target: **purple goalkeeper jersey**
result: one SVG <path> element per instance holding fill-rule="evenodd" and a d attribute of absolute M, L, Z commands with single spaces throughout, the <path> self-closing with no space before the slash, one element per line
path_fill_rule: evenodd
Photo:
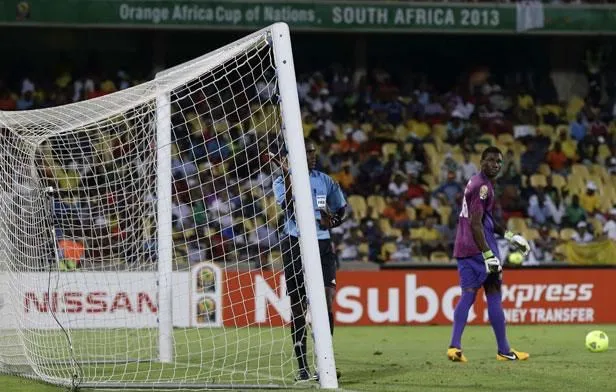
<path fill-rule="evenodd" d="M 492 182 L 481 172 L 472 176 L 468 182 L 465 188 L 461 211 L 459 216 L 456 236 L 454 248 L 454 257 L 459 258 L 463 258 L 475 256 L 482 253 L 476 244 L 472 233 L 470 217 L 473 212 L 483 212 L 483 225 L 485 238 L 489 247 L 497 257 L 499 257 L 498 248 L 494 231 L 494 221 L 492 215 L 494 204 L 494 188 Z"/>

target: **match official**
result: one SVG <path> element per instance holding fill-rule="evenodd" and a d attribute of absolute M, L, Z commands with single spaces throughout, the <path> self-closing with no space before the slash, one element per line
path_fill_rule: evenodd
<path fill-rule="evenodd" d="M 299 368 L 296 380 L 301 381 L 309 380 L 311 376 L 306 356 L 306 310 L 307 306 L 306 295 L 298 235 L 298 228 L 295 218 L 291 182 L 287 162 L 276 161 L 282 171 L 282 175 L 274 179 L 273 188 L 277 203 L 281 206 L 285 213 L 284 236 L 281 241 L 284 269 L 288 295 L 290 296 L 292 313 L 291 332 L 295 353 Z M 312 197 L 316 220 L 318 244 L 322 267 L 329 321 L 330 331 L 333 336 L 334 326 L 332 307 L 336 285 L 336 279 L 337 257 L 333 249 L 329 230 L 340 225 L 346 217 L 347 204 L 340 186 L 328 175 L 315 169 L 316 165 L 316 143 L 306 140 L 305 144 Z"/>

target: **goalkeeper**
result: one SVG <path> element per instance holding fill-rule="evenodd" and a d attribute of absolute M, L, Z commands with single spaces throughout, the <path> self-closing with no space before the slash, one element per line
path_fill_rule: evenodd
<path fill-rule="evenodd" d="M 286 162 L 275 161 L 281 168 L 283 174 L 274 180 L 273 189 L 277 202 L 285 212 L 286 218 L 284 231 L 285 235 L 281 241 L 283 253 L 283 260 L 287 290 L 291 300 L 292 319 L 291 324 L 291 332 L 295 353 L 299 368 L 296 380 L 302 381 L 311 379 L 306 352 L 306 296 L 298 236 L 298 230 L 294 214 L 294 209 L 290 175 Z M 340 225 L 346 217 L 346 201 L 339 185 L 328 175 L 315 169 L 316 163 L 316 144 L 308 139 L 305 143 L 311 190 L 316 219 L 318 243 L 323 275 L 328 312 L 330 331 L 333 336 L 334 326 L 332 307 L 336 285 L 336 279 L 337 257 L 333 249 L 329 230 Z"/>
<path fill-rule="evenodd" d="M 522 250 L 525 256 L 529 253 L 530 247 L 527 241 L 521 236 L 510 232 L 495 224 L 492 214 L 495 198 L 493 184 L 501 169 L 503 160 L 501 151 L 495 147 L 488 147 L 482 153 L 480 163 L 480 173 L 473 175 L 467 184 L 463 195 L 461 211 L 459 217 L 454 249 L 462 291 L 460 300 L 455 309 L 451 342 L 446 357 L 455 362 L 468 362 L 461 349 L 461 337 L 467 321 L 469 311 L 474 302 L 479 288 L 483 286 L 487 302 L 489 319 L 496 337 L 498 347 L 496 359 L 504 361 L 527 360 L 530 354 L 512 349 L 507 340 L 504 314 L 501 301 L 502 271 L 495 234 L 501 235 Z"/>

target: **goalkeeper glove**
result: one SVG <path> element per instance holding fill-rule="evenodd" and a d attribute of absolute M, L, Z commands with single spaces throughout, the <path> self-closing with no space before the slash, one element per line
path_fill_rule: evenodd
<path fill-rule="evenodd" d="M 486 267 L 486 272 L 489 273 L 499 273 L 502 271 L 502 267 L 499 260 L 493 253 L 490 249 L 487 251 L 482 253 L 484 259 L 484 263 Z"/>
<path fill-rule="evenodd" d="M 530 246 L 528 242 L 525 238 L 518 234 L 514 234 L 513 232 L 507 231 L 506 230 L 504 237 L 508 241 L 516 246 L 522 252 L 524 256 L 528 255 L 530 251 Z"/>

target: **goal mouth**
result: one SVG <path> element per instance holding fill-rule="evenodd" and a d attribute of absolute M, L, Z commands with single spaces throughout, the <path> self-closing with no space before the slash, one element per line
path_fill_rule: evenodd
<path fill-rule="evenodd" d="M 322 369 L 321 387 L 336 388 L 335 367 L 323 292 L 319 255 L 309 251 L 317 246 L 316 235 L 288 26 L 278 23 L 199 58 L 158 73 L 154 80 L 91 100 L 53 108 L 21 112 L 0 112 L 0 298 L 0 366 L 1 370 L 73 388 L 149 390 L 264 389 L 295 388 L 296 360 L 288 327 L 292 307 L 282 263 L 287 220 L 296 221 L 302 233 L 301 254 L 304 268 L 293 273 L 307 275 L 304 302 L 309 302 L 314 340 L 308 352 L 315 369 Z M 291 183 L 296 202 L 287 210 L 274 194 L 273 183 L 278 178 Z M 281 161 L 288 160 L 293 176 L 281 170 Z"/>

